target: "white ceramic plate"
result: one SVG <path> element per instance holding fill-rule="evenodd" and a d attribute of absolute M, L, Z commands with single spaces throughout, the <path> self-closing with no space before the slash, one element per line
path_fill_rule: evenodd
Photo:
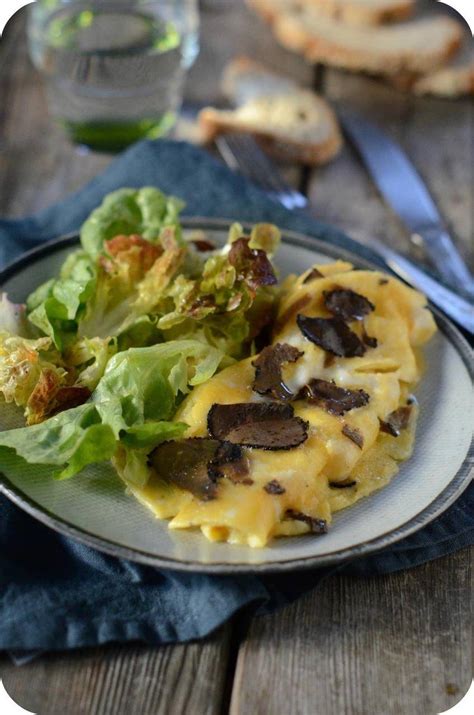
<path fill-rule="evenodd" d="M 68 481 L 58 482 L 49 477 L 47 468 L 27 468 L 19 475 L 0 476 L 0 489 L 19 506 L 49 526 L 108 553 L 160 567 L 218 573 L 254 571 L 277 571 L 328 564 L 378 550 L 420 529 L 451 505 L 469 483 L 471 460 L 469 456 L 472 433 L 470 417 L 473 413 L 470 367 L 472 362 L 468 345 L 452 325 L 437 313 L 439 332 L 426 349 L 427 372 L 417 391 L 421 409 L 414 455 L 387 487 L 335 516 L 328 534 L 323 537 L 306 536 L 274 540 L 268 547 L 259 550 L 219 543 L 210 543 L 198 532 L 168 530 L 166 521 L 158 520 L 132 497 L 128 496 L 112 468 L 106 465 L 94 466 Z M 67 238 L 47 244 L 23 257 L 0 274 L 0 285 L 15 302 L 22 302 L 33 288 L 56 273 L 68 253 L 77 243 L 77 238 Z M 287 232 L 277 260 L 282 273 L 301 272 L 314 262 L 327 262 L 341 257 L 360 267 L 372 267 L 357 257 L 316 240 Z M 225 240 L 227 222 L 195 218 L 184 222 L 186 227 L 204 229 L 216 243 Z M 0 430 L 8 427 L 8 411 L 1 409 Z"/>

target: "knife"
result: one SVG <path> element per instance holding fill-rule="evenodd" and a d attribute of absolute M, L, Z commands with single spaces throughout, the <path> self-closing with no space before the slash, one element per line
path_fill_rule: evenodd
<path fill-rule="evenodd" d="M 370 245 L 385 261 L 392 271 L 412 286 L 422 291 L 436 305 L 469 333 L 474 334 L 474 305 L 429 276 L 408 259 L 392 250 L 379 241 L 364 234 L 361 243 Z M 278 169 L 262 151 L 255 141 L 246 135 L 243 146 L 234 135 L 235 142 L 230 135 L 223 135 L 217 143 L 220 153 L 225 162 L 231 169 L 239 171 L 250 179 L 266 193 L 268 197 L 288 208 L 289 189 L 280 174 Z M 303 207 L 307 205 L 307 198 L 292 189 L 290 195 L 297 194 L 299 198 L 297 204 L 291 198 L 291 209 L 303 211 Z M 265 167 L 263 175 L 272 177 L 270 191 L 267 180 L 262 185 L 262 172 L 257 167 Z M 357 241 L 359 236 L 354 235 L 353 239 Z M 280 190 L 275 190 L 276 185 Z"/>
<path fill-rule="evenodd" d="M 410 232 L 413 240 L 417 243 L 421 243 L 443 281 L 457 292 L 462 292 L 469 298 L 474 299 L 474 279 L 453 242 L 435 204 L 421 178 L 401 148 L 376 126 L 356 113 L 341 108 L 338 113 L 345 132 L 360 155 L 373 179 L 383 196 Z"/>
<path fill-rule="evenodd" d="M 409 284 L 422 292 L 436 305 L 463 328 L 469 335 L 474 336 L 474 305 L 432 278 L 425 272 L 419 268 L 410 260 L 389 248 L 382 242 L 374 238 L 365 236 L 364 243 L 370 246 L 383 258 L 390 269 Z"/>

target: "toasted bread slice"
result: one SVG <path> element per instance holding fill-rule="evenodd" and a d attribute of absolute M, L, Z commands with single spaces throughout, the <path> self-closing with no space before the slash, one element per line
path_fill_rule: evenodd
<path fill-rule="evenodd" d="M 468 95 L 474 95 L 474 61 L 469 64 L 448 66 L 432 73 L 426 75 L 420 78 L 412 85 L 411 89 L 415 94 L 422 95 L 430 95 L 448 98 L 456 98 Z"/>
<path fill-rule="evenodd" d="M 471 32 L 466 28 L 464 42 L 461 49 L 455 56 L 448 65 L 420 76 L 412 73 L 398 75 L 390 78 L 391 83 L 398 88 L 419 95 L 429 95 L 442 98 L 453 99 L 468 95 L 474 95 L 474 49 Z"/>
<path fill-rule="evenodd" d="M 375 74 L 390 76 L 404 73 L 425 74 L 445 64 L 460 46 L 463 36 L 463 26 L 451 18 L 442 15 L 423 17 L 385 27 L 357 27 L 333 19 L 323 12 L 301 0 L 247 0 L 248 4 L 272 24 L 274 33 L 283 45 L 302 54 L 311 62 L 321 62 L 356 71 L 364 71 Z"/>
<path fill-rule="evenodd" d="M 204 108 L 199 115 L 200 126 L 205 140 L 210 141 L 219 134 L 229 132 L 243 132 L 252 134 L 267 151 L 280 160 L 316 165 L 327 162 L 339 152 L 342 144 L 342 137 L 335 114 L 326 101 L 311 91 L 302 89 L 291 80 L 278 76 L 252 60 L 241 58 L 231 63 L 225 70 L 223 78 L 223 90 L 234 104 L 238 105 L 235 110 L 222 111 L 211 108 Z"/>
<path fill-rule="evenodd" d="M 305 0 L 307 5 L 318 9 L 337 20 L 346 23 L 360 25 L 376 25 L 389 23 L 406 19 L 412 14 L 415 8 L 415 0 Z"/>

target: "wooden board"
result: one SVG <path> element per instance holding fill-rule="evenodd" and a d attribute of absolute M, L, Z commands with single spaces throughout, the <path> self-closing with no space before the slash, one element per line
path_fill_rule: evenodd
<path fill-rule="evenodd" d="M 283 712 L 287 715 L 339 715 L 343 714 L 376 715 L 435 715 L 452 706 L 469 687 L 471 680 L 471 571 L 468 550 L 447 558 L 398 574 L 365 579 L 336 577 L 282 611 L 254 620 L 239 652 L 231 705 L 231 715 L 276 713 Z"/>
<path fill-rule="evenodd" d="M 12 698 L 30 712 L 46 715 L 129 715 L 181 715 L 185 713 L 216 715 L 220 712 L 225 693 L 230 630 L 227 626 L 203 643 L 154 648 L 142 645 L 112 646 L 69 653 L 49 654 L 21 667 L 16 667 L 5 657 L 0 667 L 0 677 Z"/>

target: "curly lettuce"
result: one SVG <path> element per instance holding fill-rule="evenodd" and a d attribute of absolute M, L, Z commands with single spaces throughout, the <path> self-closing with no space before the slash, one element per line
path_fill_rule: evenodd
<path fill-rule="evenodd" d="M 83 251 L 79 250 L 70 254 L 61 268 L 60 275 L 57 279 L 51 279 L 37 288 L 28 298 L 26 304 L 29 322 L 52 340 L 58 350 L 62 350 L 75 339 L 78 318 L 95 291 L 97 266 L 91 257 Z"/>
<path fill-rule="evenodd" d="M 109 460 L 119 451 L 125 461 L 136 466 L 135 481 L 143 479 L 146 471 L 137 467 L 143 465 L 147 453 L 162 441 L 180 438 L 187 428 L 186 424 L 172 421 L 177 405 L 190 388 L 209 379 L 218 368 L 223 356 L 219 351 L 195 341 L 179 341 L 166 344 L 128 350 L 116 355 L 111 359 L 97 388 L 88 403 L 66 410 L 36 425 L 0 433 L 0 469 L 7 473 L 14 463 L 23 460 L 31 464 L 49 465 L 55 478 L 67 478 L 76 474 L 89 464 Z"/>
<path fill-rule="evenodd" d="M 61 396 L 61 390 L 67 383 L 67 372 L 61 364 L 61 358 L 51 347 L 51 340 L 45 337 L 34 340 L 11 334 L 5 331 L 0 331 L 0 393 L 5 401 L 24 408 L 27 424 L 34 424 L 40 421 L 53 411 Z"/>
<path fill-rule="evenodd" d="M 167 196 L 154 187 L 145 187 L 140 189 L 124 188 L 113 192 L 106 196 L 100 206 L 92 212 L 90 216 L 83 225 L 81 231 L 81 243 L 86 252 L 93 257 L 97 257 L 101 252 L 105 242 L 119 235 L 130 235 L 137 234 L 152 242 L 157 242 L 164 227 L 171 226 L 179 230 L 179 216 L 184 206 L 181 200 L 172 196 Z"/>
<path fill-rule="evenodd" d="M 84 403 L 96 388 L 114 356 L 126 350 L 185 340 L 195 341 L 224 353 L 223 365 L 253 352 L 254 341 L 273 316 L 276 294 L 276 277 L 271 261 L 280 240 L 279 230 L 270 224 L 257 224 L 248 236 L 237 222 L 231 227 L 226 246 L 209 251 L 209 243 L 185 240 L 178 220 L 183 203 L 150 186 L 140 189 L 122 189 L 109 195 L 85 222 L 81 230 L 81 248 L 71 253 L 60 270 L 59 276 L 44 283 L 29 296 L 25 307 L 13 306 L 4 297 L 0 302 L 0 327 L 7 335 L 32 341 L 21 346 L 3 336 L 3 376 L 0 388 L 6 398 L 23 407 L 29 424 L 36 423 L 60 411 Z M 12 369 L 16 360 L 22 369 Z"/>

